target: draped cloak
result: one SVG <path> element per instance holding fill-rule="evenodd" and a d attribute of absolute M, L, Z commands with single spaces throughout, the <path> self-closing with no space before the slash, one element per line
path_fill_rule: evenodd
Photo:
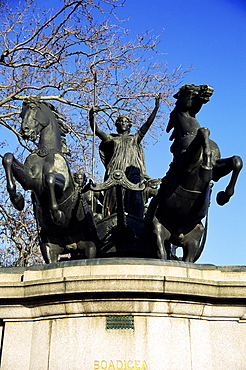
<path fill-rule="evenodd" d="M 105 176 L 105 181 L 114 170 L 122 170 L 130 182 L 137 183 L 141 181 L 145 178 L 149 178 L 146 174 L 146 169 L 143 149 L 141 143 L 143 136 L 140 130 L 135 134 L 107 134 L 106 140 L 102 141 L 99 148 L 101 159 L 106 169 Z M 142 192 L 127 190 L 124 195 L 124 199 L 125 211 L 131 214 L 139 217 L 143 217 L 143 197 Z M 115 189 L 113 188 L 105 192 L 104 203 L 105 215 L 114 213 L 116 209 L 116 200 Z"/>

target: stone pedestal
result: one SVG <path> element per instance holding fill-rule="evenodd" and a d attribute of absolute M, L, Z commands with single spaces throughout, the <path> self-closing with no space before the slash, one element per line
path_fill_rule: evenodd
<path fill-rule="evenodd" d="M 136 259 L 112 258 L 64 262 L 56 264 L 35 266 L 28 268 L 12 268 L 0 270 L 0 303 L 1 369 L 6 370 L 165 370 L 246 369 L 246 267 L 218 267 L 211 265 L 196 265 L 179 262 L 166 262 L 149 259 Z"/>

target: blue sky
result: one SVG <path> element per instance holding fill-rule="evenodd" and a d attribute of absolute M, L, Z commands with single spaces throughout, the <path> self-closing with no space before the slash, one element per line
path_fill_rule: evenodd
<path fill-rule="evenodd" d="M 165 29 L 159 49 L 166 54 L 161 57 L 168 62 L 170 70 L 181 64 L 185 67 L 192 66 L 193 70 L 187 74 L 182 83 L 209 84 L 213 86 L 215 90 L 210 102 L 205 106 L 197 116 L 201 126 L 208 127 L 211 132 L 211 138 L 218 143 L 223 157 L 229 157 L 236 154 L 246 159 L 246 106 L 245 102 L 246 94 L 246 0 L 128 0 L 122 12 L 126 16 L 131 17 L 128 26 L 132 33 L 140 33 L 146 29 L 153 30 L 157 33 L 163 28 Z M 213 189 L 211 206 L 209 213 L 209 229 L 205 249 L 198 262 L 219 265 L 244 265 L 246 261 L 246 245 L 244 233 L 245 226 L 246 198 L 245 194 L 246 178 L 245 167 L 240 175 L 235 194 L 227 205 L 222 207 L 218 206 L 215 200 L 217 192 L 224 189 L 229 180 L 228 176 L 216 183 Z M 160 142 L 146 150 L 147 173 L 153 177 L 160 177 L 164 175 L 170 161 L 168 134 L 164 133 Z"/>
<path fill-rule="evenodd" d="M 197 117 L 201 126 L 208 127 L 211 132 L 211 138 L 218 143 L 223 158 L 236 154 L 246 159 L 246 76 L 245 72 L 246 64 L 246 0 L 126 0 L 125 7 L 120 10 L 120 18 L 131 17 L 127 26 L 133 36 L 146 30 L 151 30 L 158 35 L 164 27 L 159 48 L 164 54 L 160 57 L 168 63 L 170 71 L 181 64 L 185 67 L 193 67 L 192 71 L 187 74 L 182 83 L 209 84 L 213 86 L 215 90 L 210 102 L 205 105 Z M 246 261 L 246 246 L 244 232 L 245 226 L 246 198 L 245 194 L 246 180 L 246 173 L 245 168 L 241 172 L 236 189 L 236 193 L 229 203 L 222 207 L 217 205 L 215 199 L 217 192 L 224 189 L 229 181 L 229 177 L 219 181 L 213 188 L 212 199 L 209 215 L 209 225 L 208 236 L 204 252 L 198 262 L 219 265 L 244 265 Z M 153 146 L 149 146 L 145 153 L 147 166 L 147 173 L 154 178 L 163 177 L 166 172 L 171 159 L 169 151 L 170 142 L 168 134 L 163 133 L 159 143 Z M 42 0 L 40 6 L 52 6 L 50 2 Z"/>

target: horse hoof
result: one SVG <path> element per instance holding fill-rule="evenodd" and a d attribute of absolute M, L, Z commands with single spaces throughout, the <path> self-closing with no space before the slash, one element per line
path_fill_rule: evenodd
<path fill-rule="evenodd" d="M 227 203 L 229 202 L 230 196 L 229 196 L 223 191 L 222 191 L 218 193 L 216 199 L 216 200 L 218 204 L 218 205 L 222 206 Z"/>
<path fill-rule="evenodd" d="M 16 195 L 12 197 L 10 197 L 10 199 L 15 208 L 19 211 L 22 211 L 24 208 L 24 198 L 21 193 L 16 193 Z"/>

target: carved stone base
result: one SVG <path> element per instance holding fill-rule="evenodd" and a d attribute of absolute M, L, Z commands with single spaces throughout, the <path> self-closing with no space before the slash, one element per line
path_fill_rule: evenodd
<path fill-rule="evenodd" d="M 1 369 L 8 370 L 68 370 L 139 370 L 244 369 L 246 360 L 246 267 L 218 267 L 211 265 L 197 265 L 180 262 L 165 262 L 149 259 L 104 258 L 35 266 L 28 268 L 9 268 L 0 270 L 0 297 Z"/>

